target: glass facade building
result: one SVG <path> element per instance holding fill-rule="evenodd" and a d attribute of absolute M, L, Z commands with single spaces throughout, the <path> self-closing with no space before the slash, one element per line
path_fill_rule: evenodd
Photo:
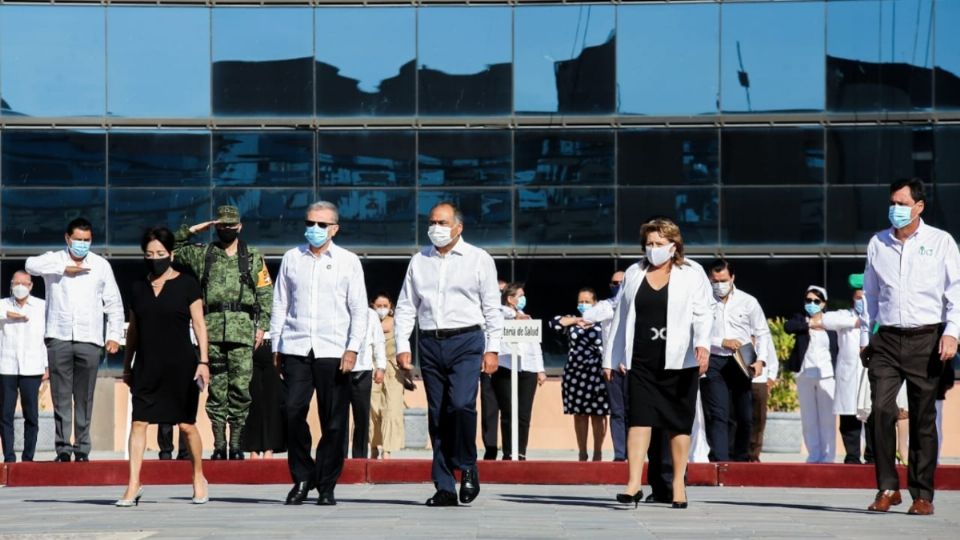
<path fill-rule="evenodd" d="M 887 184 L 895 178 L 918 176 L 931 183 L 925 220 L 960 235 L 960 33 L 960 0 L 635 1 L 583 3 L 504 2 L 391 4 L 348 0 L 220 5 L 160 2 L 0 2 L 0 243 L 5 277 L 28 255 L 62 245 L 62 227 L 73 217 L 86 216 L 95 224 L 95 249 L 108 255 L 124 280 L 138 275 L 138 240 L 143 227 L 207 221 L 218 204 L 236 204 L 244 215 L 244 237 L 274 259 L 302 239 L 302 212 L 311 201 L 324 198 L 340 205 L 342 226 L 337 242 L 365 256 L 369 288 L 397 294 L 408 255 L 426 243 L 425 216 L 435 201 L 455 200 L 465 212 L 467 239 L 492 251 L 505 278 L 526 280 L 531 312 L 541 318 L 573 310 L 577 288 L 589 285 L 605 291 L 609 274 L 639 257 L 638 226 L 651 216 L 668 216 L 679 222 L 693 257 L 735 256 L 739 284 L 757 295 L 771 316 L 794 312 L 807 283 L 825 283 L 841 298 L 847 273 L 861 269 L 869 235 L 886 226 Z"/>

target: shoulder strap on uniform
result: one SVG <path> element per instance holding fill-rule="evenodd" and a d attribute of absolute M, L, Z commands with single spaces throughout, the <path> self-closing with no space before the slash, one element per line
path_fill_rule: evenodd
<path fill-rule="evenodd" d="M 201 289 L 205 294 L 209 277 L 210 271 L 214 258 L 214 243 L 209 243 L 205 249 L 204 264 L 200 283 L 201 285 Z"/>
<path fill-rule="evenodd" d="M 238 241 L 238 262 L 241 281 L 250 286 L 252 290 L 256 290 L 255 282 L 251 273 L 252 271 L 252 258 L 247 245 L 244 241 Z"/>

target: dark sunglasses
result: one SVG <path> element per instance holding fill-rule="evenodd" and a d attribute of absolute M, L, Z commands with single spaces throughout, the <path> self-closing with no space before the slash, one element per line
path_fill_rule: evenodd
<path fill-rule="evenodd" d="M 805 304 L 814 304 L 819 305 L 824 304 L 822 303 L 824 302 L 819 299 L 813 298 L 809 298 L 805 299 Z"/>
<path fill-rule="evenodd" d="M 337 224 L 333 223 L 327 223 L 318 221 L 304 220 L 306 227 L 318 226 L 322 229 L 326 229 L 328 227 Z"/>

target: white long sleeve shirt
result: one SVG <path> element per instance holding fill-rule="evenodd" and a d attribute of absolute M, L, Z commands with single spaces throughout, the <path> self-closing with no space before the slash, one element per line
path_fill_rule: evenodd
<path fill-rule="evenodd" d="M 711 336 L 711 354 L 721 356 L 733 356 L 734 351 L 723 347 L 722 343 L 724 339 L 732 339 L 742 343 L 754 342 L 758 359 L 768 364 L 769 353 L 772 344 L 767 342 L 771 340 L 769 326 L 761 306 L 755 297 L 735 287 L 730 293 L 726 302 L 717 301 L 714 306 L 714 317 Z"/>
<path fill-rule="evenodd" d="M 45 301 L 30 295 L 23 306 L 19 305 L 15 299 L 8 297 L 0 300 L 0 375 L 38 376 L 43 375 L 48 366 L 47 351 L 44 340 L 45 330 Z M 7 317 L 10 311 L 26 316 L 26 319 L 14 319 Z"/>
<path fill-rule="evenodd" d="M 368 309 L 369 313 L 367 327 L 366 338 L 364 342 L 362 354 L 358 354 L 358 359 L 352 371 L 354 372 L 367 371 L 372 371 L 375 365 L 376 369 L 386 370 L 386 361 L 385 338 L 380 319 L 376 311 L 372 309 Z"/>
<path fill-rule="evenodd" d="M 878 232 L 868 244 L 866 266 L 864 276 L 864 294 L 867 311 L 865 324 L 861 324 L 861 346 L 868 345 L 873 321 L 882 326 L 913 328 L 946 322 L 945 335 L 960 337 L 960 251 L 950 233 L 925 224 L 922 220 L 917 230 L 903 243 L 896 239 L 893 228 Z"/>
<path fill-rule="evenodd" d="M 859 324 L 860 316 L 852 309 L 825 312 L 821 321 L 825 330 L 837 332 L 839 350 L 837 358 L 834 376 L 836 381 L 834 403 L 834 413 L 842 415 L 856 415 L 857 394 L 861 375 L 864 369 L 860 359 L 860 343 L 861 333 Z"/>
<path fill-rule="evenodd" d="M 766 355 L 761 357 L 766 358 L 766 362 L 761 374 L 752 380 L 753 383 L 767 383 L 768 380 L 773 381 L 777 380 L 779 373 L 779 361 L 771 334 L 766 341 L 767 352 Z"/>
<path fill-rule="evenodd" d="M 481 325 L 485 334 L 485 352 L 499 352 L 503 329 L 503 316 L 500 309 L 500 295 L 497 279 L 497 272 L 493 259 L 487 252 L 468 243 L 461 236 L 453 248 L 444 257 L 432 246 L 414 255 L 410 262 L 395 311 L 397 354 L 411 352 L 410 338 L 417 320 L 422 330 L 446 330 Z"/>
<path fill-rule="evenodd" d="M 520 360 L 519 371 L 538 373 L 545 371 L 541 344 L 532 342 L 512 343 L 502 342 L 498 358 L 498 365 L 508 369 L 512 369 L 512 359 L 514 354 L 520 354 Z M 511 320 L 516 318 L 517 313 L 511 308 L 504 306 L 501 310 L 505 320 Z"/>
<path fill-rule="evenodd" d="M 80 274 L 68 275 L 64 273 L 66 266 L 77 266 L 66 249 L 28 258 L 24 267 L 30 275 L 43 277 L 46 290 L 46 337 L 66 341 L 84 342 L 103 347 L 105 340 L 119 342 L 123 331 L 124 314 L 121 296 L 110 264 L 102 257 L 93 253 L 88 254 L 78 265 L 91 270 Z M 106 315 L 106 336 L 104 332 L 104 315 Z"/>
<path fill-rule="evenodd" d="M 312 350 L 315 358 L 340 358 L 345 351 L 361 352 L 366 336 L 369 317 L 363 269 L 359 258 L 351 252 L 337 246 L 331 242 L 327 250 L 318 256 L 313 254 L 305 244 L 289 250 L 284 254 L 275 284 L 270 330 L 273 352 L 306 357 Z"/>

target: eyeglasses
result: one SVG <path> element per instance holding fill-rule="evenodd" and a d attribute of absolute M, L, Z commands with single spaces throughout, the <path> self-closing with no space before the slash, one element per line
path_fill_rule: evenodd
<path fill-rule="evenodd" d="M 824 302 L 819 299 L 813 298 L 806 298 L 805 301 L 806 304 L 814 304 L 819 305 L 824 304 L 822 303 Z"/>
<path fill-rule="evenodd" d="M 318 221 L 304 220 L 305 225 L 308 227 L 317 226 L 321 228 L 321 229 L 325 229 L 330 226 L 337 224 L 335 223 L 330 223 L 322 222 Z"/>

